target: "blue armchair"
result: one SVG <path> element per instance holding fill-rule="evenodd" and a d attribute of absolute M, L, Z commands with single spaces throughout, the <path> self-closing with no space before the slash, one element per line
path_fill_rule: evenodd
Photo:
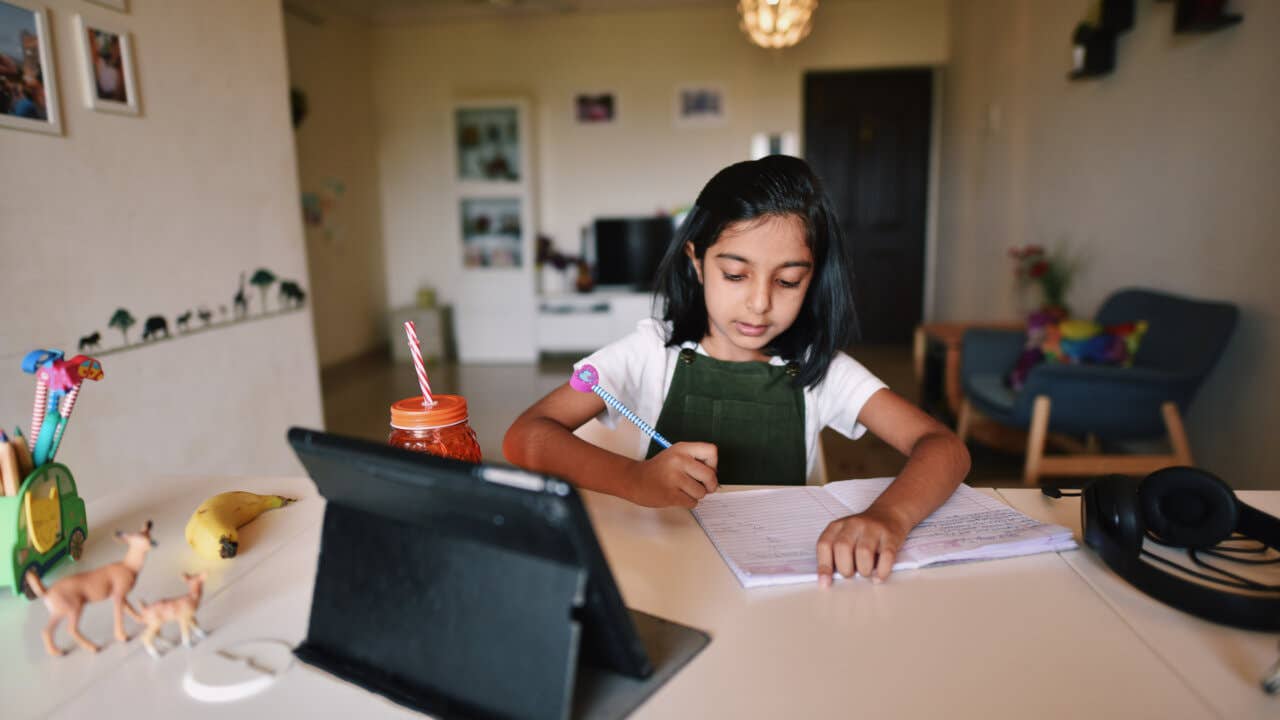
<path fill-rule="evenodd" d="M 1125 289 L 1110 296 L 1098 312 L 1094 320 L 1103 326 L 1145 319 L 1149 324 L 1131 367 L 1045 363 L 1032 369 L 1021 392 L 1010 389 L 1003 380 L 1020 355 L 1026 336 L 1021 332 L 975 329 L 964 334 L 961 359 L 961 381 L 964 394 L 957 430 L 963 440 L 976 414 L 1029 431 L 1023 482 L 1036 485 L 1041 475 L 1091 475 L 1109 473 L 1143 475 L 1161 467 L 1193 464 L 1181 417 L 1225 347 L 1237 321 L 1238 311 L 1233 304 L 1199 301 L 1145 289 Z M 1172 454 L 1144 455 L 1102 454 L 1078 442 L 1079 437 L 1108 441 L 1155 438 L 1168 433 Z M 1076 452 L 1065 456 L 1044 457 L 1044 444 L 1050 432 Z"/>

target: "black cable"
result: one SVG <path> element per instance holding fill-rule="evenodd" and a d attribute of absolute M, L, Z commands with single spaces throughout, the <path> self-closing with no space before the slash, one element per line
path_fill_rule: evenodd
<path fill-rule="evenodd" d="M 1262 542 L 1237 533 L 1222 543 L 1246 541 L 1257 543 L 1257 547 L 1237 547 L 1227 546 L 1220 543 L 1212 548 L 1199 551 L 1214 557 L 1236 563 L 1248 565 L 1263 565 L 1280 563 L 1280 555 L 1271 558 L 1255 559 L 1231 556 L 1237 554 L 1266 554 L 1270 548 Z M 1165 541 L 1157 535 L 1148 530 L 1146 534 L 1146 539 L 1164 547 L 1180 549 L 1182 546 Z"/>
<path fill-rule="evenodd" d="M 1220 547 L 1200 551 L 1208 555 L 1232 562 L 1248 565 L 1264 565 L 1280 563 L 1280 556 L 1268 558 L 1248 558 L 1235 556 L 1238 554 L 1258 554 L 1266 552 L 1265 545 L 1261 550 L 1255 549 L 1242 549 L 1238 550 Z"/>
<path fill-rule="evenodd" d="M 1272 549 L 1263 542 L 1240 534 L 1236 534 L 1214 547 L 1204 551 L 1207 554 L 1243 564 L 1259 565 L 1280 563 L 1280 554 L 1273 557 L 1258 559 L 1239 557 L 1231 557 L 1235 555 L 1265 555 Z M 1222 543 L 1247 541 L 1255 545 L 1251 547 L 1228 546 Z"/>
<path fill-rule="evenodd" d="M 1145 556 L 1150 559 L 1174 568 L 1181 572 L 1201 579 L 1207 582 L 1227 587 L 1248 590 L 1257 590 L 1258 588 L 1250 586 L 1250 584 L 1243 584 L 1234 582 L 1218 577 L 1199 572 L 1184 566 L 1158 555 L 1142 549 L 1141 555 Z"/>
<path fill-rule="evenodd" d="M 1214 571 L 1239 582 L 1248 589 L 1271 592 L 1280 591 L 1280 585 L 1263 583 L 1241 576 L 1219 567 L 1210 564 L 1200 559 L 1195 549 L 1188 549 L 1187 553 L 1191 560 L 1198 566 Z"/>
<path fill-rule="evenodd" d="M 1227 587 L 1265 592 L 1273 592 L 1280 591 L 1280 585 L 1269 585 L 1238 575 L 1227 570 L 1205 562 L 1198 557 L 1197 552 L 1204 552 L 1213 556 L 1232 562 L 1249 565 L 1271 564 L 1280 559 L 1253 560 L 1219 555 L 1214 551 L 1221 550 L 1233 550 L 1219 543 L 1215 548 L 1199 551 L 1187 548 L 1187 555 L 1194 564 L 1231 579 L 1225 579 L 1200 573 L 1142 549 L 1142 554 L 1198 578 Z M 1163 547 L 1174 548 L 1183 547 L 1167 542 L 1148 530 L 1145 538 Z M 1228 542 L 1252 539 L 1242 535 L 1236 534 L 1222 542 Z M 1238 552 L 1259 552 L 1251 548 L 1239 548 Z M 1267 546 L 1262 545 L 1261 553 L 1266 551 Z"/>
<path fill-rule="evenodd" d="M 1043 487 L 1041 489 L 1043 495 L 1056 499 L 1064 497 L 1078 497 L 1082 495 L 1082 492 L 1066 493 L 1062 492 L 1059 488 Z"/>

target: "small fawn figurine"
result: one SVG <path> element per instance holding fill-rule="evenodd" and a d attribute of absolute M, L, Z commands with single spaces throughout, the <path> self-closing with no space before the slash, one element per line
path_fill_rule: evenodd
<path fill-rule="evenodd" d="M 202 589 L 207 573 L 202 572 L 197 575 L 184 573 L 183 577 L 187 584 L 189 591 L 186 595 L 160 600 L 150 604 L 142 603 L 141 618 L 146 627 L 141 637 L 148 653 L 154 658 L 161 657 L 155 646 L 156 639 L 168 646 L 168 641 L 162 636 L 158 636 L 163 625 L 170 621 L 178 622 L 184 646 L 191 647 L 191 634 L 202 640 L 207 635 L 197 624 L 195 616 L 202 594 Z"/>
<path fill-rule="evenodd" d="M 139 613 L 130 605 L 126 596 L 133 588 L 148 552 L 156 544 L 151 538 L 152 521 L 148 520 L 141 531 L 133 533 L 115 532 L 115 538 L 129 547 L 122 561 L 65 577 L 46 588 L 34 571 L 27 571 L 25 580 L 38 598 L 42 599 L 50 614 L 50 619 L 42 633 L 47 653 L 56 657 L 66 653 L 54 644 L 53 635 L 62 618 L 66 618 L 69 633 L 84 648 L 95 653 L 100 649 L 79 632 L 78 623 L 85 604 L 111 598 L 114 602 L 114 616 L 115 638 L 124 643 L 129 639 L 123 625 L 123 612 L 127 611 L 133 620 L 140 622 Z"/>

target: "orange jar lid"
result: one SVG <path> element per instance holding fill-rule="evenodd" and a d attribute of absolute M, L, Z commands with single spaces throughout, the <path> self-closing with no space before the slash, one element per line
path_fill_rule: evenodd
<path fill-rule="evenodd" d="M 403 429 L 425 429 L 451 426 L 468 420 L 468 412 L 466 400 L 462 396 L 446 394 L 434 394 L 435 405 L 426 407 L 422 396 L 406 398 L 393 403 L 390 408 L 390 423 L 392 427 Z"/>

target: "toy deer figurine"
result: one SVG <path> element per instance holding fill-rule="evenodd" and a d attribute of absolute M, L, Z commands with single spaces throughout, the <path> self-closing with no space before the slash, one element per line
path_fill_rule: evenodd
<path fill-rule="evenodd" d="M 123 612 L 127 610 L 131 618 L 140 623 L 140 615 L 129 603 L 126 596 L 134 586 L 147 554 L 155 544 L 150 535 L 152 523 L 149 519 L 141 531 L 133 533 L 115 532 L 116 539 L 129 547 L 122 561 L 62 578 L 46 589 L 33 571 L 26 572 L 25 579 L 37 597 L 42 599 L 50 613 L 50 619 L 43 632 L 44 643 L 49 654 L 57 657 L 65 653 L 53 643 L 53 634 L 63 618 L 68 620 L 68 631 L 81 646 L 94 653 L 101 649 L 82 635 L 78 629 L 79 618 L 85 604 L 111 598 L 114 602 L 115 639 L 125 643 L 129 639 L 123 624 Z"/>
<path fill-rule="evenodd" d="M 149 654 L 154 658 L 160 657 L 154 643 L 158 638 L 163 644 L 168 644 L 163 636 L 157 637 L 162 626 L 169 621 L 177 621 L 181 633 L 183 646 L 191 647 L 191 636 L 193 632 L 198 639 L 202 639 L 207 635 L 197 624 L 195 614 L 200 602 L 203 584 L 208 573 L 202 572 L 198 575 L 182 574 L 190 592 L 186 595 L 160 600 L 150 604 L 143 603 L 140 613 L 142 621 L 146 626 L 141 638 Z"/>

